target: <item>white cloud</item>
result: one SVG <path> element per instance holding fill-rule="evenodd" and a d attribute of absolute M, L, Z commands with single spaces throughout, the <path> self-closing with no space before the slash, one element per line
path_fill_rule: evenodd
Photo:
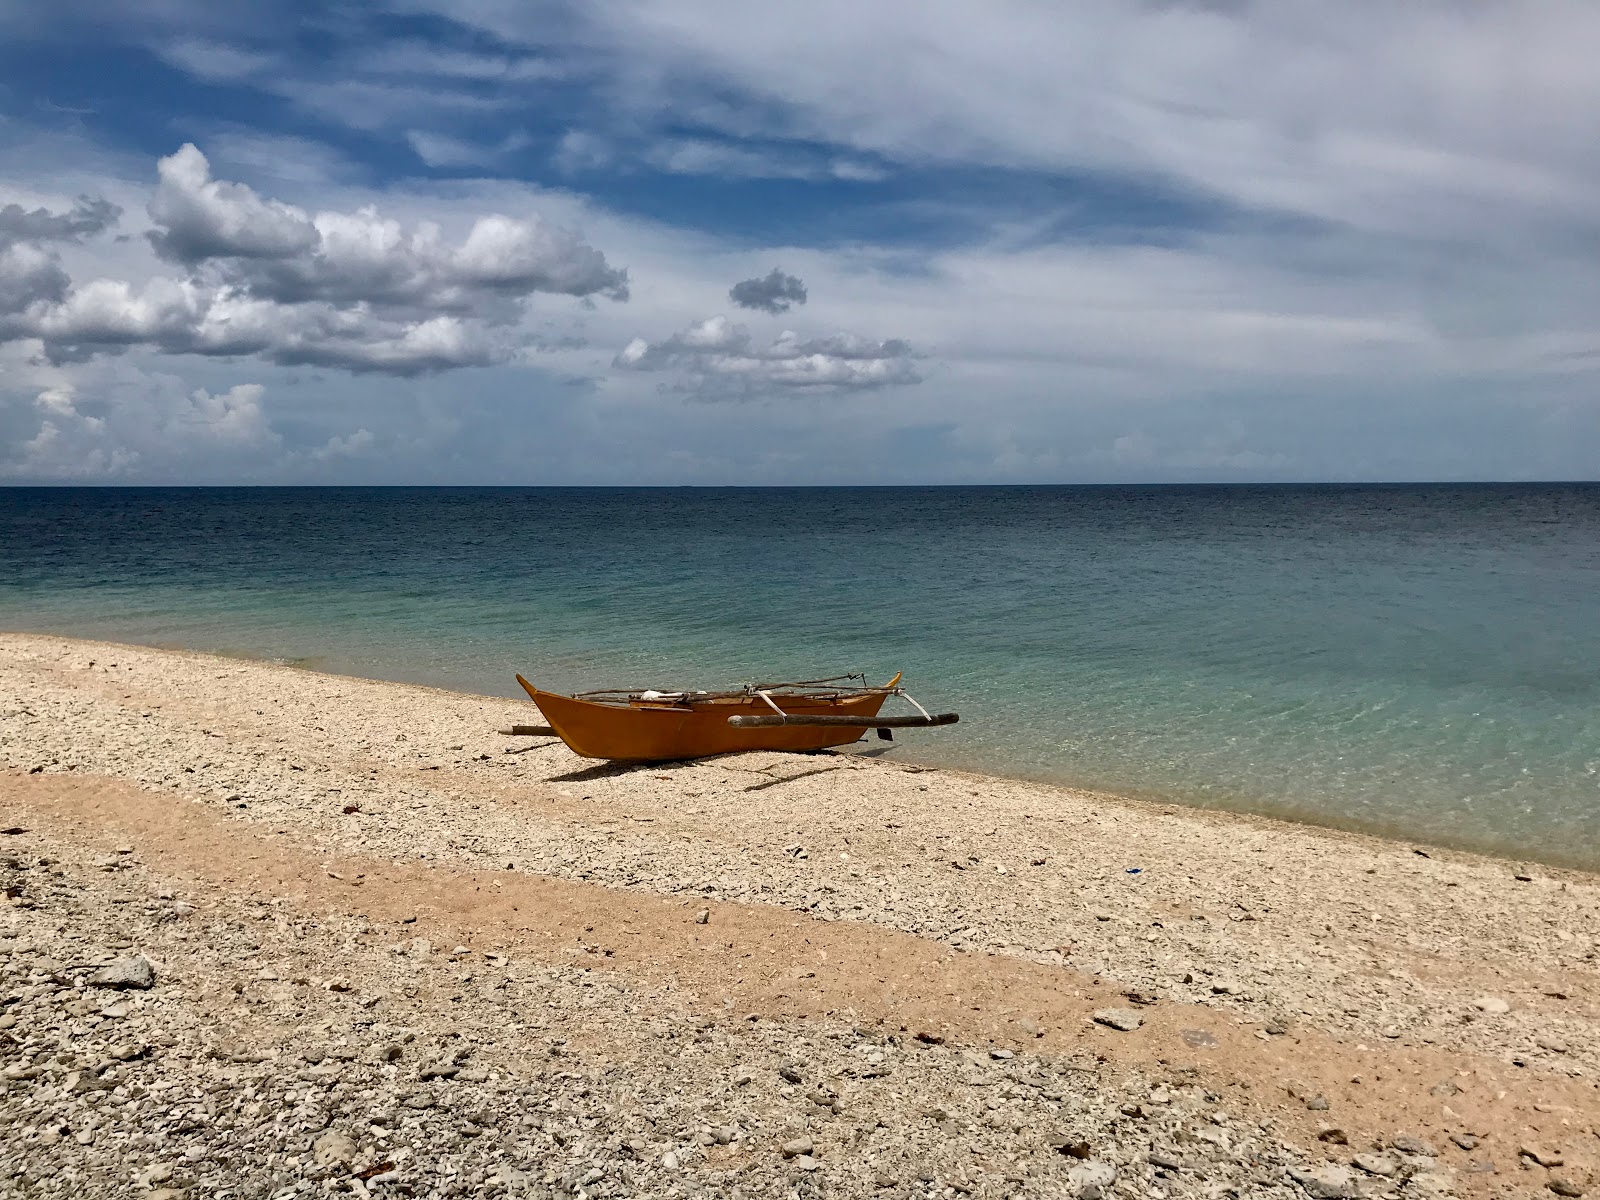
<path fill-rule="evenodd" d="M 636 0 L 592 0 L 566 24 L 495 0 L 416 1 L 508 41 L 574 55 L 600 77 L 618 129 L 716 133 L 739 139 L 815 141 L 900 164 L 949 164 L 1113 175 L 1371 230 L 1429 237 L 1523 232 L 1552 220 L 1591 224 L 1600 196 L 1600 150 L 1588 115 L 1600 106 L 1600 74 L 1592 69 L 1593 47 L 1600 42 L 1600 9 L 1584 0 L 1512 5 L 1433 0 L 1397 5 L 1143 3 L 1101 0 L 1066 6 L 1007 0 L 976 6 L 969 0 L 825 0 L 803 7 Z"/>
<path fill-rule="evenodd" d="M 158 39 L 151 44 L 152 50 L 170 64 L 202 80 L 209 82 L 235 82 L 253 78 L 276 66 L 281 66 L 271 54 L 249 50 L 220 41 L 193 37 L 179 37 L 170 39 Z"/>
<path fill-rule="evenodd" d="M 38 420 L 36 433 L 12 447 L 0 446 L 0 478 L 58 482 L 79 480 L 108 481 L 129 478 L 140 472 L 182 471 L 186 463 L 208 473 L 219 468 L 250 471 L 281 449 L 282 439 L 268 424 L 262 408 L 263 386 L 244 383 L 213 394 L 202 388 L 184 391 L 175 378 L 139 374 L 122 380 L 115 403 L 97 405 L 101 412 L 91 412 L 73 384 L 61 380 L 39 391 L 32 405 Z"/>
<path fill-rule="evenodd" d="M 477 218 L 458 245 L 449 244 L 436 224 L 421 222 L 410 229 L 372 209 L 315 212 L 264 197 L 245 185 L 213 179 L 205 156 L 190 144 L 159 164 L 160 183 L 150 203 L 151 243 L 161 257 L 189 269 L 181 278 L 157 277 L 137 286 L 126 280 L 97 279 L 70 290 L 55 258 L 22 244 L 0 256 L 0 311 L 13 313 L 0 336 L 38 338 L 52 361 L 76 361 L 102 351 L 144 344 L 172 354 L 260 357 L 281 364 L 307 364 L 404 374 L 508 361 L 528 339 L 515 330 L 529 298 L 537 294 L 627 299 L 628 277 L 577 234 L 539 219 L 492 214 Z"/>
<path fill-rule="evenodd" d="M 655 344 L 636 337 L 617 355 L 613 365 L 626 370 L 681 372 L 680 390 L 705 398 L 770 396 L 787 391 L 859 391 L 921 382 L 912 348 L 903 340 L 871 341 L 846 332 L 809 340 L 787 330 L 766 346 L 757 346 L 747 328 L 729 323 L 724 316 L 713 316 Z"/>
<path fill-rule="evenodd" d="M 158 162 L 159 183 L 148 210 L 158 229 L 149 238 L 160 257 L 189 266 L 211 258 L 286 259 L 311 252 L 317 245 L 318 231 L 307 214 L 294 206 L 262 198 L 246 185 L 211 179 L 207 157 L 190 143 Z"/>
<path fill-rule="evenodd" d="M 883 170 L 860 160 L 836 157 L 800 148 L 751 147 L 700 138 L 676 138 L 654 141 L 637 152 L 640 160 L 657 169 L 673 174 L 758 179 L 790 179 L 816 182 L 831 179 L 858 182 L 881 180 L 887 176 Z"/>

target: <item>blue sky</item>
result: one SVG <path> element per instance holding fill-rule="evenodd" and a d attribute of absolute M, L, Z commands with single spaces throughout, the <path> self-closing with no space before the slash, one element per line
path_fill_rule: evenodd
<path fill-rule="evenodd" d="M 803 6 L 622 0 L 225 6 L 166 0 L 132 4 L 0 4 L 0 482 L 819 483 L 1595 478 L 1600 458 L 1599 148 L 1592 135 L 1600 13 L 1590 5 L 1212 3 L 813 2 Z"/>

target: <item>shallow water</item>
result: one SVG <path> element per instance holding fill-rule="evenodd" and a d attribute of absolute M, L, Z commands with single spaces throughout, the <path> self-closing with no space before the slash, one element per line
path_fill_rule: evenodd
<path fill-rule="evenodd" d="M 325 669 L 513 696 L 515 670 L 557 690 L 604 686 L 701 686 L 859 670 L 879 679 L 905 668 L 907 686 L 926 707 L 961 711 L 960 726 L 899 735 L 902 756 L 1600 868 L 1600 485 L 780 489 L 0 489 L 0 626 L 270 657 Z"/>

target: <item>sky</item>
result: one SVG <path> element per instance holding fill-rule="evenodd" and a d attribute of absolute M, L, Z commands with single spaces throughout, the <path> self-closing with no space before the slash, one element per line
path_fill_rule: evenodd
<path fill-rule="evenodd" d="M 0 484 L 830 484 L 1593 479 L 1600 476 L 1600 71 L 1600 7 L 1589 2 L 1210 0 L 809 0 L 806 4 L 687 0 L 393 0 L 370 3 L 0 0 Z"/>

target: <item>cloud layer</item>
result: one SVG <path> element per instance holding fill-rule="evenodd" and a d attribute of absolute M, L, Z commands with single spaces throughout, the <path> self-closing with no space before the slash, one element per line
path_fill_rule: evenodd
<path fill-rule="evenodd" d="M 92 201 L 64 214 L 0 210 L 0 226 L 32 234 L 0 252 L 0 334 L 37 338 L 50 362 L 72 362 L 138 345 L 172 354 L 259 358 L 282 365 L 313 365 L 402 375 L 508 361 L 533 341 L 518 325 L 535 294 L 627 300 L 628 276 L 573 231 L 551 226 L 536 215 L 518 218 L 497 214 L 478 217 L 458 245 L 448 242 L 437 225 L 423 222 L 409 229 L 371 209 L 315 212 L 262 196 L 246 185 L 214 179 L 204 153 L 187 144 L 158 164 L 159 183 L 149 203 L 149 242 L 161 260 L 184 269 L 181 276 L 158 276 L 141 284 L 102 278 L 71 288 L 56 256 L 40 245 L 47 238 L 78 238 L 104 225 L 116 213 Z"/>

